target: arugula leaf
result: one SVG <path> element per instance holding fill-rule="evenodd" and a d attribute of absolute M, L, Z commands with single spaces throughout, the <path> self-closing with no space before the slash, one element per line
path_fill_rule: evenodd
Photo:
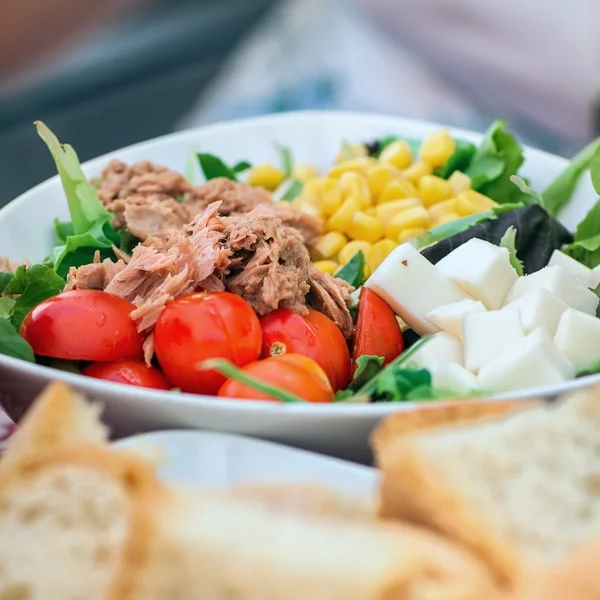
<path fill-rule="evenodd" d="M 17 330 L 8 318 L 0 318 L 0 354 L 3 354 L 30 362 L 35 362 L 35 357 L 32 348 L 25 339 L 20 336 Z"/>
<path fill-rule="evenodd" d="M 283 183 L 277 191 L 276 198 L 276 202 L 291 202 L 300 195 L 303 189 L 303 183 L 295 179 L 291 179 Z"/>
<path fill-rule="evenodd" d="M 516 240 L 517 231 L 514 226 L 510 226 L 502 237 L 498 245 L 507 249 L 509 253 L 509 259 L 511 264 L 519 276 L 524 276 L 524 269 L 523 262 L 517 257 Z"/>
<path fill-rule="evenodd" d="M 4 297 L 0 297 L 0 318 L 9 318 L 13 307 L 16 302 L 16 300 L 12 298 Z"/>
<path fill-rule="evenodd" d="M 247 161 L 241 161 L 237 163 L 231 169 L 237 174 L 244 172 L 252 167 L 251 163 Z"/>
<path fill-rule="evenodd" d="M 459 139 L 455 141 L 455 149 L 451 156 L 448 159 L 445 165 L 436 169 L 434 174 L 447 180 L 455 171 L 465 171 L 469 166 L 476 152 L 476 146 L 470 142 Z"/>
<path fill-rule="evenodd" d="M 10 272 L 0 272 L 0 295 L 3 293 L 13 278 L 14 277 L 14 273 Z"/>
<path fill-rule="evenodd" d="M 352 257 L 349 262 L 338 270 L 335 274 L 335 278 L 341 278 L 355 288 L 359 288 L 364 283 L 365 279 L 364 273 L 365 271 L 365 258 L 364 253 L 359 249 Z"/>
<path fill-rule="evenodd" d="M 600 199 L 588 212 L 584 218 L 578 225 L 575 232 L 573 243 L 563 248 L 562 251 L 590 268 L 594 268 L 600 264 Z"/>
<path fill-rule="evenodd" d="M 204 176 L 207 181 L 214 178 L 223 177 L 234 181 L 238 181 L 235 171 L 224 163 L 221 159 L 211 154 L 205 153 L 196 153 L 197 159 L 203 172 Z"/>

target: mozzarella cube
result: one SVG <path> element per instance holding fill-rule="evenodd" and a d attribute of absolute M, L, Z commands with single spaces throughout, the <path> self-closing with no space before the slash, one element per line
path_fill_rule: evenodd
<path fill-rule="evenodd" d="M 437 332 L 439 329 L 425 318 L 426 314 L 439 306 L 464 300 L 467 296 L 441 273 L 408 242 L 399 246 L 390 253 L 364 285 L 374 291 L 386 301 L 400 318 L 419 335 Z"/>
<path fill-rule="evenodd" d="M 548 263 L 548 266 L 552 266 L 559 265 L 565 268 L 573 278 L 586 288 L 592 287 L 592 270 L 563 252 L 555 249 Z"/>
<path fill-rule="evenodd" d="M 440 332 L 435 334 L 420 348 L 415 353 L 411 358 L 411 363 L 419 367 L 433 372 L 441 366 L 448 363 L 452 363 L 463 364 L 463 348 L 461 342 L 455 337 L 445 332 Z"/>
<path fill-rule="evenodd" d="M 543 288 L 553 293 L 572 308 L 595 315 L 599 300 L 596 294 L 573 279 L 565 268 L 559 265 L 545 267 L 532 274 L 518 278 L 507 297 L 506 305 L 537 289 Z"/>
<path fill-rule="evenodd" d="M 600 264 L 593 269 L 592 270 L 591 284 L 590 288 L 595 290 L 600 284 Z"/>
<path fill-rule="evenodd" d="M 480 388 L 494 392 L 503 392 L 540 386 L 551 385 L 572 379 L 575 374 L 573 365 L 563 358 L 544 329 L 538 329 L 529 335 L 517 346 L 509 349 L 494 360 L 487 363 L 479 372 L 478 383 Z"/>
<path fill-rule="evenodd" d="M 478 383 L 476 376 L 457 363 L 445 363 L 433 371 L 432 378 L 432 382 L 433 386 L 436 390 L 445 391 L 459 395 L 466 395 L 477 389 Z"/>
<path fill-rule="evenodd" d="M 518 310 L 521 316 L 521 321 L 526 335 L 539 328 L 544 329 L 550 337 L 554 336 L 560 319 L 562 315 L 569 307 L 566 303 L 545 288 L 540 288 L 534 290 L 505 306 L 502 310 Z"/>
<path fill-rule="evenodd" d="M 441 306 L 431 311 L 426 314 L 426 319 L 442 330 L 447 332 L 462 340 L 462 321 L 465 315 L 474 312 L 486 312 L 486 309 L 482 302 L 469 299 L 459 302 Z"/>
<path fill-rule="evenodd" d="M 561 354 L 574 365 L 576 370 L 580 371 L 600 361 L 600 319 L 573 309 L 568 309 L 561 316 L 554 339 L 554 343 Z"/>
<path fill-rule="evenodd" d="M 437 263 L 436 268 L 456 285 L 476 300 L 481 301 L 489 310 L 495 310 L 501 307 L 509 291 L 519 276 L 510 263 L 509 250 L 479 239 L 473 238 L 458 247 Z"/>
<path fill-rule="evenodd" d="M 499 311 L 490 311 L 483 313 L 478 312 L 465 315 L 462 327 L 464 346 L 465 366 L 469 371 L 476 372 L 482 367 L 508 350 L 521 344 L 525 336 L 521 322 L 519 310 L 501 310 Z"/>

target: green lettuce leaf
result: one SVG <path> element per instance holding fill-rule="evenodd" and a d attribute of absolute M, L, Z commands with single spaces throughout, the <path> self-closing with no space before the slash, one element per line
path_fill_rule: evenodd
<path fill-rule="evenodd" d="M 17 329 L 9 319 L 1 317 L 0 320 L 0 354 L 3 354 L 30 362 L 35 362 L 35 357 L 32 348 L 25 339 L 20 336 Z"/>
<path fill-rule="evenodd" d="M 0 318 L 8 318 L 9 320 L 13 308 L 16 302 L 16 300 L 12 298 L 6 297 L 0 297 Z"/>
<path fill-rule="evenodd" d="M 365 281 L 365 257 L 363 252 L 359 249 L 352 257 L 349 262 L 338 270 L 335 274 L 335 278 L 341 278 L 355 288 L 359 288 Z"/>
<path fill-rule="evenodd" d="M 0 272 L 0 295 L 3 293 L 11 281 L 14 277 L 14 273 L 10 272 Z"/>
<path fill-rule="evenodd" d="M 223 177 L 234 181 L 238 181 L 235 170 L 225 164 L 221 159 L 214 155 L 206 153 L 197 153 L 196 156 L 205 178 L 207 181 L 214 178 Z"/>
<path fill-rule="evenodd" d="M 466 171 L 471 163 L 476 151 L 476 146 L 470 142 L 459 139 L 455 141 L 455 150 L 449 158 L 444 166 L 437 168 L 434 172 L 434 174 L 447 180 L 455 171 Z"/>
<path fill-rule="evenodd" d="M 514 226 L 510 226 L 502 237 L 498 245 L 505 248 L 509 251 L 509 259 L 511 264 L 519 276 L 524 276 L 524 266 L 522 261 L 517 257 L 516 242 L 517 231 Z"/>
<path fill-rule="evenodd" d="M 579 224 L 576 229 L 573 243 L 568 245 L 562 249 L 563 252 L 590 268 L 594 268 L 600 264 L 600 199 L 590 210 Z"/>

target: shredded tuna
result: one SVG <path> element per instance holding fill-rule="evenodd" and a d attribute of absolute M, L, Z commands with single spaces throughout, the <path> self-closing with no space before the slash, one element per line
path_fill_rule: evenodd
<path fill-rule="evenodd" d="M 281 220 L 285 226 L 296 228 L 301 233 L 304 243 L 311 248 L 318 240 L 323 232 L 323 225 L 321 220 L 302 211 L 280 204 L 272 204 L 270 207 Z"/>
<path fill-rule="evenodd" d="M 151 237 L 163 235 L 172 229 L 181 229 L 189 220 L 189 213 L 182 205 L 172 198 L 162 198 L 156 194 L 148 196 L 131 196 L 124 200 L 117 200 L 113 203 L 115 207 L 115 219 L 113 223 L 116 227 L 126 225 L 127 230 L 137 238 L 143 241 Z"/>
<path fill-rule="evenodd" d="M 71 267 L 67 276 L 67 282 L 64 291 L 76 289 L 91 289 L 104 290 L 120 271 L 124 269 L 126 265 L 122 259 L 114 262 L 107 258 L 103 262 L 96 262 L 76 268 Z"/>

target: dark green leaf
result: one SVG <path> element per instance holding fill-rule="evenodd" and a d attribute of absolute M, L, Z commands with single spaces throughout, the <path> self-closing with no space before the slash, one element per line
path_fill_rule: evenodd
<path fill-rule="evenodd" d="M 27 272 L 27 267 L 23 265 L 18 266 L 9 282 L 7 287 L 5 289 L 5 293 L 8 295 L 18 295 L 22 293 L 26 286 L 29 280 Z"/>
<path fill-rule="evenodd" d="M 13 279 L 14 275 L 12 272 L 0 272 L 0 295 L 4 292 L 7 287 L 12 279 Z"/>
<path fill-rule="evenodd" d="M 590 210 L 584 218 L 579 224 L 576 229 L 573 243 L 563 248 L 563 252 L 582 263 L 590 268 L 594 268 L 600 264 L 600 199 Z"/>
<path fill-rule="evenodd" d="M 293 179 L 284 183 L 285 189 L 282 194 L 278 199 L 278 201 L 291 202 L 301 194 L 303 187 L 303 183 L 299 181 Z"/>
<path fill-rule="evenodd" d="M 25 339 L 20 336 L 17 330 L 10 320 L 4 318 L 0 318 L 0 354 L 3 354 L 30 362 L 35 362 L 35 357 L 32 348 Z"/>
<path fill-rule="evenodd" d="M 241 161 L 237 163 L 232 167 L 232 168 L 235 173 L 238 174 L 250 169 L 252 165 L 247 161 Z"/>
<path fill-rule="evenodd" d="M 213 155 L 205 153 L 197 153 L 196 155 L 205 178 L 207 181 L 214 178 L 223 177 L 237 182 L 237 177 L 233 169 L 228 166 L 219 158 Z"/>
<path fill-rule="evenodd" d="M 384 361 L 384 357 L 369 355 L 363 355 L 358 357 L 356 363 L 357 367 L 351 383 L 349 387 L 353 390 L 357 390 L 364 386 L 369 381 L 378 373 L 382 370 L 382 366 Z"/>
<path fill-rule="evenodd" d="M 11 313 L 13 308 L 16 301 L 15 299 L 7 297 L 0 297 L 0 318 L 10 318 Z"/>
<path fill-rule="evenodd" d="M 363 252 L 359 249 L 352 257 L 349 262 L 338 270 L 335 274 L 335 278 L 341 278 L 355 288 L 359 288 L 364 283 L 365 279 L 364 275 L 365 269 L 365 257 Z"/>
<path fill-rule="evenodd" d="M 502 237 L 498 245 L 505 248 L 509 251 L 509 259 L 511 264 L 519 276 L 524 276 L 524 269 L 523 262 L 517 257 L 516 242 L 517 231 L 514 226 L 510 226 Z"/>
<path fill-rule="evenodd" d="M 458 139 L 455 142 L 455 150 L 449 158 L 444 166 L 440 167 L 435 170 L 435 175 L 447 179 L 456 171 L 466 171 L 470 164 L 476 152 L 476 146 L 468 141 Z"/>
<path fill-rule="evenodd" d="M 62 222 L 55 218 L 54 223 L 54 227 L 56 236 L 59 243 L 64 244 L 68 236 L 74 235 L 73 226 L 71 222 Z"/>
<path fill-rule="evenodd" d="M 418 399 L 431 396 L 431 375 L 429 371 L 425 369 L 406 369 L 396 366 L 389 369 L 384 369 L 381 373 L 381 377 L 374 379 L 375 383 L 373 393 L 370 395 L 373 402 L 396 402 L 407 401 L 411 399 Z M 417 394 L 414 393 L 418 390 Z"/>

